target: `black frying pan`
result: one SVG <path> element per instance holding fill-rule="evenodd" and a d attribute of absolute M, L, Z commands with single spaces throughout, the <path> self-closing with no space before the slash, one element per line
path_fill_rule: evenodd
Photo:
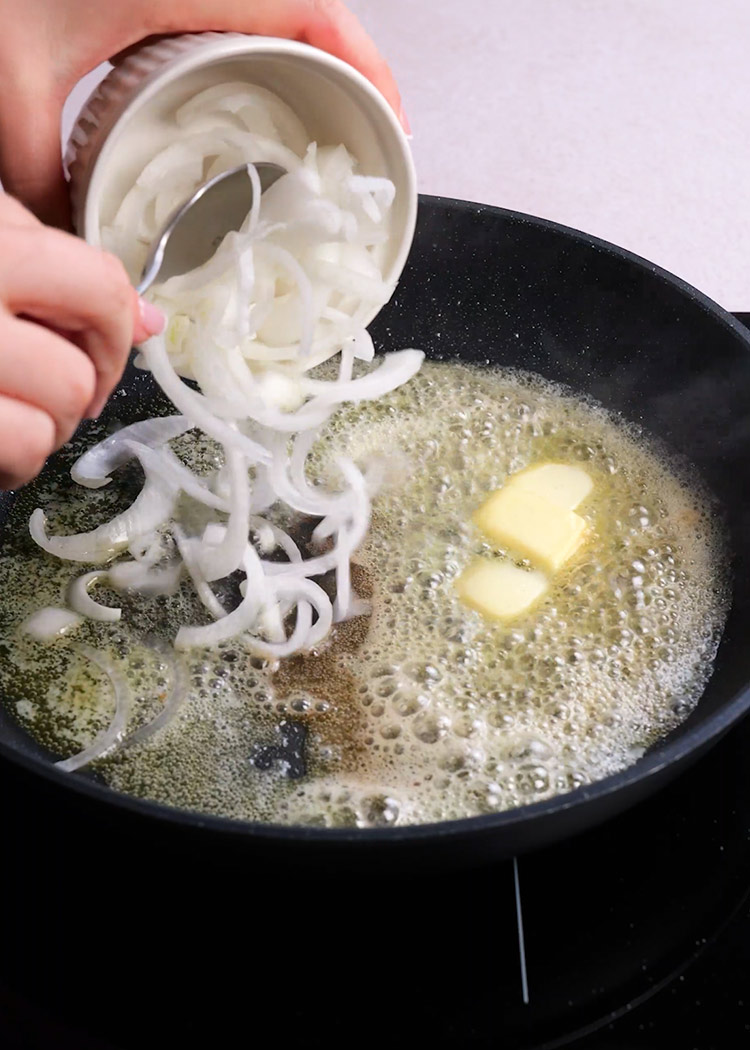
<path fill-rule="evenodd" d="M 291 862 L 296 870 L 310 866 L 338 871 L 388 863 L 396 866 L 465 864 L 511 856 L 570 835 L 611 817 L 657 789 L 711 746 L 750 706 L 748 523 L 750 513 L 744 490 L 750 446 L 750 334 L 725 311 L 681 281 L 626 251 L 556 224 L 499 209 L 436 198 L 422 198 L 415 244 L 397 293 L 372 327 L 379 348 L 422 347 L 432 356 L 520 366 L 565 383 L 639 423 L 695 462 L 726 510 L 735 559 L 733 607 L 712 677 L 700 704 L 687 721 L 628 770 L 563 796 L 508 812 L 441 824 L 382 830 L 322 830 L 243 824 L 176 810 L 120 796 L 87 775 L 63 775 L 0 707 L 0 787 L 3 797 L 24 797 L 24 808 L 6 817 L 56 834 L 56 828 L 114 850 L 208 851 L 217 860 L 262 862 L 264 869 Z M 154 391 L 149 377 L 129 372 L 124 381 L 131 415 L 145 412 Z M 12 494 L 0 501 L 0 524 L 12 503 Z"/>

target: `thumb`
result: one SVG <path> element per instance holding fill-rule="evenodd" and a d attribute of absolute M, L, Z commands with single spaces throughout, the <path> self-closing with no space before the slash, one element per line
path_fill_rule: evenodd
<path fill-rule="evenodd" d="M 69 199 L 63 172 L 61 149 L 61 125 L 62 101 L 54 91 L 47 91 L 37 82 L 26 84 L 21 81 L 14 83 L 12 76 L 5 80 L 0 97 L 0 179 L 4 189 L 24 203 L 44 222 L 66 228 L 70 225 Z"/>

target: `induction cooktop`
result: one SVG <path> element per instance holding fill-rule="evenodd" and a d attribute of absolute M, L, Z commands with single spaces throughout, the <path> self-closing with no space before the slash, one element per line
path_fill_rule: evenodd
<path fill-rule="evenodd" d="M 134 870 L 125 859 L 118 878 L 91 871 L 90 908 L 65 916 L 66 894 L 59 895 L 60 928 L 68 934 L 50 948 L 30 916 L 27 948 L 9 958 L 1 948 L 0 1047 L 40 1050 L 71 1046 L 79 1050 L 206 1045 L 221 1047 L 270 1038 L 282 1046 L 374 1041 L 418 1046 L 443 1041 L 488 1043 L 525 1050 L 569 1046 L 601 1050 L 744 1047 L 750 1042 L 750 725 L 746 720 L 693 768 L 657 796 L 602 827 L 552 848 L 476 871 L 381 879 L 377 874 L 342 883 L 291 878 L 268 885 L 261 872 L 210 877 L 210 864 L 192 871 Z M 45 873 L 36 872 L 34 894 L 5 901 L 6 908 L 33 911 L 36 895 L 45 893 Z M 36 944 L 45 945 L 45 957 L 34 954 Z M 519 942 L 519 902 L 523 936 Z"/>

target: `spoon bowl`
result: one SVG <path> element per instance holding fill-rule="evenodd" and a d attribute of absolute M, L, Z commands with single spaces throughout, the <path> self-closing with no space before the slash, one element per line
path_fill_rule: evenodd
<path fill-rule="evenodd" d="M 189 198 L 174 211 L 150 249 L 137 289 L 141 295 L 158 279 L 164 281 L 170 277 L 186 273 L 202 265 L 211 258 L 228 232 L 241 229 L 253 203 L 253 187 L 247 163 L 218 175 L 199 186 Z M 274 163 L 262 162 L 255 165 L 262 193 L 287 172 L 284 168 Z"/>

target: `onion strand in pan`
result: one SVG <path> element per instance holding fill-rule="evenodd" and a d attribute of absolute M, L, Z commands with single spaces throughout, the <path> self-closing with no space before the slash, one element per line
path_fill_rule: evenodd
<path fill-rule="evenodd" d="M 140 421 L 121 429 L 80 456 L 71 469 L 71 477 L 78 484 L 91 488 L 99 488 L 111 482 L 110 473 L 132 458 L 135 453 L 132 443 L 143 443 L 154 449 L 181 435 L 191 428 L 191 423 L 183 416 L 172 416 Z"/>
<path fill-rule="evenodd" d="M 56 767 L 67 772 L 73 772 L 104 756 L 114 749 L 122 741 L 131 705 L 131 697 L 129 688 L 125 679 L 107 656 L 87 646 L 80 646 L 79 650 L 83 656 L 101 669 L 109 678 L 113 689 L 115 704 L 115 710 L 109 726 L 85 749 L 69 758 L 56 763 Z"/>
<path fill-rule="evenodd" d="M 108 579 L 108 574 L 95 570 L 75 578 L 70 584 L 68 590 L 68 602 L 72 610 L 80 615 L 103 622 L 118 622 L 121 617 L 121 609 L 105 606 L 90 597 L 89 588 L 97 582 Z"/>
<path fill-rule="evenodd" d="M 136 730 L 125 739 L 123 746 L 128 747 L 141 742 L 153 735 L 173 721 L 186 697 L 188 687 L 186 671 L 182 662 L 175 658 L 174 654 L 165 649 L 163 654 L 170 665 L 170 687 L 162 709 L 153 719 Z"/>
<path fill-rule="evenodd" d="M 110 585 L 119 591 L 132 591 L 144 595 L 174 595 L 178 590 L 184 567 L 181 559 L 176 559 L 158 566 L 146 561 L 130 560 L 118 562 L 108 567 L 108 578 Z"/>
<path fill-rule="evenodd" d="M 110 521 L 89 532 L 70 536 L 48 536 L 45 512 L 39 507 L 32 513 L 29 525 L 31 536 L 37 544 L 50 554 L 63 559 L 96 564 L 105 563 L 122 550 L 134 539 L 157 527 L 170 517 L 174 507 L 175 493 L 173 489 L 165 489 L 162 483 L 147 475 L 146 482 L 137 498 L 127 510 Z"/>

